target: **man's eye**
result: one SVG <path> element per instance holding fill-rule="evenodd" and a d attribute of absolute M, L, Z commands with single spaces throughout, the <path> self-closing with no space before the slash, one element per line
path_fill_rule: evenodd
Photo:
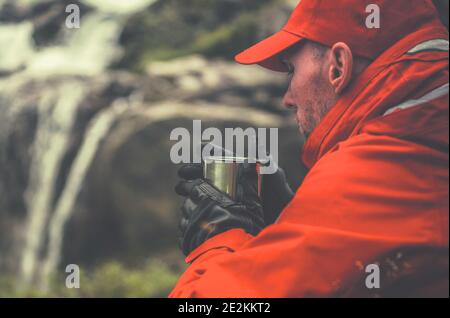
<path fill-rule="evenodd" d="M 291 77 L 294 73 L 294 67 L 292 65 L 288 65 L 288 76 Z"/>
<path fill-rule="evenodd" d="M 287 75 L 288 75 L 289 80 L 291 80 L 294 74 L 294 70 L 295 71 L 293 67 L 289 67 Z"/>

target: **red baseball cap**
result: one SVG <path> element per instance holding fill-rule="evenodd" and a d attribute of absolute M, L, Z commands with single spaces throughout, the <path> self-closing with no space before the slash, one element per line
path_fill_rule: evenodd
<path fill-rule="evenodd" d="M 286 66 L 280 60 L 278 54 L 304 39 L 311 40 L 330 47 L 337 42 L 344 42 L 352 49 L 353 53 L 367 58 L 374 59 L 399 40 L 409 34 L 426 27 L 432 27 L 439 23 L 442 27 L 437 10 L 431 0 L 302 0 L 296 7 L 285 26 L 278 32 L 237 55 L 234 59 L 240 64 L 258 64 L 274 71 L 287 72 Z M 366 20 L 371 21 L 371 15 L 375 14 L 378 10 L 380 18 L 380 28 L 368 27 Z"/>

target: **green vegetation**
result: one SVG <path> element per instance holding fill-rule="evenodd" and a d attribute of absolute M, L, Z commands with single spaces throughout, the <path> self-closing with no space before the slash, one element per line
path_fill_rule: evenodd
<path fill-rule="evenodd" d="M 181 272 L 181 268 L 172 269 L 166 264 L 160 261 L 153 261 L 149 262 L 139 269 L 130 269 L 117 262 L 113 261 L 99 266 L 91 271 L 81 271 L 80 276 L 80 289 L 70 289 L 66 288 L 65 283 L 66 277 L 65 273 L 59 274 L 52 279 L 49 289 L 45 292 L 37 289 L 21 290 L 16 290 L 15 283 L 11 278 L 0 278 L 0 297 L 84 297 L 141 298 L 166 297 L 174 286 Z"/>
<path fill-rule="evenodd" d="M 242 1 L 216 0 L 190 0 L 188 5 L 180 7 L 180 2 L 175 0 L 166 0 L 157 2 L 146 11 L 139 14 L 132 19 L 125 28 L 121 37 L 121 43 L 125 49 L 125 55 L 119 65 L 125 67 L 140 71 L 151 61 L 158 60 L 167 60 L 191 54 L 201 54 L 207 57 L 231 58 L 236 53 L 256 42 L 264 35 L 261 30 L 260 11 L 280 0 L 250 0 Z"/>

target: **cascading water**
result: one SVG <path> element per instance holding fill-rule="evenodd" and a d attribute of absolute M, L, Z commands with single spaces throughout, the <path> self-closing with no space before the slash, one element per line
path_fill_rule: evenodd
<path fill-rule="evenodd" d="M 107 133 L 110 126 L 123 110 L 123 106 L 114 105 L 100 112 L 91 122 L 59 196 L 55 192 L 56 183 L 62 161 L 68 150 L 67 146 L 74 128 L 78 109 L 87 91 L 86 83 L 90 77 L 102 74 L 116 58 L 120 56 L 121 50 L 118 44 L 118 38 L 128 16 L 152 4 L 155 0 L 101 1 L 84 0 L 80 2 L 93 9 L 84 15 L 81 11 L 81 29 L 62 29 L 63 40 L 61 44 L 37 49 L 32 38 L 34 25 L 30 22 L 0 24 L 0 76 L 0 95 L 2 99 L 1 108 L 13 122 L 22 109 L 15 101 L 15 94 L 30 82 L 37 83 L 60 77 L 64 80 L 51 87 L 42 86 L 37 103 L 37 123 L 34 140 L 30 152 L 29 180 L 24 194 L 25 198 L 26 216 L 24 235 L 21 239 L 22 252 L 20 257 L 19 276 L 19 284 L 24 288 L 36 283 L 45 287 L 49 276 L 57 267 L 60 257 L 65 224 L 73 212 L 77 195 L 102 138 Z M 26 8 L 39 3 L 34 0 L 15 0 L 15 4 Z M 3 139 L 8 137 L 8 125 L 3 125 L 1 130 Z M 0 0 L 0 8 L 13 2 L 9 0 Z"/>
<path fill-rule="evenodd" d="M 88 170 L 94 158 L 100 143 L 107 134 L 112 125 L 124 111 L 128 109 L 128 102 L 123 100 L 118 100 L 110 107 L 96 115 L 91 121 L 90 127 L 88 127 L 85 138 L 72 165 L 67 181 L 62 193 L 59 197 L 55 207 L 54 212 L 49 225 L 49 237 L 48 252 L 42 268 L 42 274 L 40 282 L 41 287 L 45 290 L 48 279 L 59 263 L 64 231 L 64 226 L 70 217 L 74 207 L 75 201 Z"/>
<path fill-rule="evenodd" d="M 24 250 L 21 265 L 21 283 L 27 285 L 32 282 L 38 260 L 38 254 L 43 242 L 48 220 L 51 216 L 51 203 L 56 180 L 62 159 L 67 150 L 67 146 L 74 124 L 77 107 L 83 95 L 83 88 L 77 83 L 66 83 L 58 90 L 49 92 L 49 95 L 43 97 L 39 104 L 38 123 L 34 146 L 32 152 L 32 161 L 30 169 L 30 178 L 26 194 L 26 203 L 28 218 Z"/>

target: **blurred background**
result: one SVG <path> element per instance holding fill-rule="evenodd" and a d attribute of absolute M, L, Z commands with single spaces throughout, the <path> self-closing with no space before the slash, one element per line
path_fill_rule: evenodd
<path fill-rule="evenodd" d="M 279 29 L 285 22 L 298 0 L 0 0 L 0 297 L 166 297 L 186 266 L 177 245 L 180 198 L 173 193 L 178 167 L 170 162 L 169 151 L 174 143 L 168 138 L 172 129 L 185 126 L 191 132 L 193 118 L 202 120 L 203 127 L 278 127 L 280 165 L 287 170 L 290 184 L 298 186 L 304 172 L 300 164 L 300 140 L 294 119 L 281 106 L 281 99 L 287 84 L 287 75 L 272 73 L 256 66 L 242 66 L 234 63 L 232 57 L 238 52 Z M 81 289 L 67 289 L 65 285 L 67 264 L 78 264 L 81 270 Z M 66 28 L 66 6 L 73 3 L 80 7 L 81 29 Z"/>

